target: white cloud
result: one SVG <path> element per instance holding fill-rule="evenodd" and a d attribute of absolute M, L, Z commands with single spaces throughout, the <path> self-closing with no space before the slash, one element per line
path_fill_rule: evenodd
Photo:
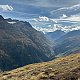
<path fill-rule="evenodd" d="M 57 23 L 59 22 L 57 21 L 62 21 L 67 22 L 74 21 L 72 22 L 76 21 L 74 22 L 80 22 L 80 15 L 73 15 L 69 17 L 67 17 L 64 13 L 63 16 L 59 17 L 61 18 L 55 19 L 51 19 L 51 20 L 56 22 Z"/>
<path fill-rule="evenodd" d="M 40 20 L 38 21 L 49 21 L 49 18 L 45 16 L 39 16 L 39 18 Z"/>
<path fill-rule="evenodd" d="M 80 21 L 80 16 L 78 15 L 76 15 L 68 17 L 64 14 L 63 14 L 62 18 L 56 19 L 51 18 L 44 16 L 39 16 L 39 18 L 34 18 L 32 19 L 33 23 L 32 21 L 31 23 L 36 30 L 41 31 L 45 33 L 46 32 L 52 32 L 57 30 L 61 30 L 67 32 L 80 29 L 80 23 L 79 25 Z M 65 24 L 69 23 L 70 25 L 64 25 L 65 22 Z M 72 24 L 70 24 L 70 23 L 71 23 Z"/>
<path fill-rule="evenodd" d="M 48 21 L 57 23 L 57 21 L 58 20 L 54 19 L 44 16 L 39 16 L 39 21 L 47 21 L 48 23 Z"/>
<path fill-rule="evenodd" d="M 53 25 L 48 25 L 48 27 L 42 27 L 34 26 L 36 27 L 33 26 L 36 30 L 41 31 L 45 33 L 46 32 L 52 32 L 57 30 L 61 30 L 62 31 L 67 32 L 75 30 L 80 30 L 80 26 L 75 25 L 69 26 L 64 26 L 60 24 L 55 24 Z"/>
<path fill-rule="evenodd" d="M 60 18 L 57 19 L 51 18 L 45 16 L 39 16 L 39 18 L 35 18 L 33 19 L 35 21 L 38 22 L 38 21 L 41 21 L 41 22 L 54 22 L 54 23 L 63 22 L 64 21 L 64 22 L 70 22 L 70 21 L 73 21 L 73 23 L 79 22 L 80 21 L 80 16 L 79 15 L 74 15 L 69 17 L 67 15 L 63 14 Z M 72 23 L 72 22 L 71 22 Z"/>
<path fill-rule="evenodd" d="M 66 23 L 68 20 L 68 22 L 72 21 L 75 22 L 73 21 L 78 22 L 80 22 L 80 15 L 73 15 L 69 17 L 67 17 L 67 16 L 63 14 L 63 16 L 58 19 L 54 19 L 52 20 L 59 21 L 63 21 L 63 19 Z"/>
<path fill-rule="evenodd" d="M 6 11 L 12 11 L 13 9 L 13 7 L 8 5 L 0 5 L 0 9 Z"/>
<path fill-rule="evenodd" d="M 63 14 L 60 18 L 61 19 L 67 18 L 67 15 Z"/>
<path fill-rule="evenodd" d="M 56 12 L 68 10 L 72 10 L 72 9 L 76 10 L 80 8 L 80 4 L 75 5 L 67 7 L 63 7 L 52 11 L 49 13 L 54 14 Z"/>
<path fill-rule="evenodd" d="M 35 17 L 33 20 L 37 22 L 38 22 L 38 21 Z"/>
<path fill-rule="evenodd" d="M 49 19 L 52 21 L 56 23 L 57 23 L 59 22 L 55 19 Z"/>
<path fill-rule="evenodd" d="M 80 16 L 78 15 L 74 15 L 72 16 L 67 18 L 64 20 L 76 21 L 80 21 Z"/>

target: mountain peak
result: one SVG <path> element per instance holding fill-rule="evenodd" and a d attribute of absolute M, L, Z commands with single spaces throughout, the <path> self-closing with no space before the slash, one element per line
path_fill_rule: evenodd
<path fill-rule="evenodd" d="M 19 67 L 29 64 L 34 63 L 45 61 L 48 61 L 54 58 L 54 56 L 51 51 L 51 47 L 49 46 L 48 41 L 44 36 L 45 35 L 41 35 L 43 34 L 33 28 L 29 22 L 22 21 L 9 19 L 4 19 L 1 15 L 0 17 L 0 21 L 1 19 L 0 24 L 0 52 L 1 50 L 0 54 L 2 55 L 3 53 L 3 57 L 4 58 L 0 57 L 0 63 L 1 61 L 0 68 L 2 71 L 9 70 Z M 5 66 L 7 67 L 3 67 L 3 65 Z M 7 56 L 7 57 L 5 56 L 6 54 Z M 9 64 L 11 65 L 8 65 Z"/>
<path fill-rule="evenodd" d="M 4 20 L 3 16 L 1 14 L 0 16 L 0 20 Z"/>

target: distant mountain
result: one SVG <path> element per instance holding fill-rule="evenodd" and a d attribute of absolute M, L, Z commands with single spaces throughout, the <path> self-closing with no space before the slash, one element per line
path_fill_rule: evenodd
<path fill-rule="evenodd" d="M 57 30 L 53 32 L 49 32 L 45 34 L 47 38 L 48 38 L 54 41 L 58 39 L 62 36 L 65 35 L 65 32 L 60 30 Z"/>
<path fill-rule="evenodd" d="M 9 18 L 10 19 L 4 19 L 0 14 L 0 69 L 4 71 L 4 70 L 8 70 L 16 68 L 27 64 L 39 62 L 51 60 L 53 58 L 54 58 L 53 52 L 52 54 L 51 52 L 51 48 L 48 43 L 48 41 L 41 32 L 38 31 L 33 28 L 32 27 L 30 24 L 30 23 L 22 21 L 17 20 L 13 20 Z"/>
<path fill-rule="evenodd" d="M 71 31 L 64 35 L 55 41 L 59 43 L 63 41 L 68 38 L 76 36 L 76 37 L 80 36 L 80 30 L 73 30 L 75 31 Z"/>
<path fill-rule="evenodd" d="M 54 48 L 54 51 L 56 55 L 60 56 L 64 56 L 68 55 L 72 53 L 80 52 L 80 30 L 74 30 L 76 31 L 72 31 L 66 34 L 59 39 L 57 40 L 57 44 Z"/>
<path fill-rule="evenodd" d="M 80 53 L 75 54 L 71 55 L 70 55 L 66 57 L 56 59 L 52 61 L 40 63 L 38 64 L 33 64 L 22 67 L 11 71 L 5 72 L 0 74 L 0 80 L 17 80 L 15 79 L 20 80 L 80 80 Z"/>

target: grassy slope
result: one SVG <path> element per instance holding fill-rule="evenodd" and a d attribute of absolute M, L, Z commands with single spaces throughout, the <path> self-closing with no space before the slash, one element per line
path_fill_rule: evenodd
<path fill-rule="evenodd" d="M 54 60 L 49 62 L 45 62 L 36 64 L 32 64 L 25 66 L 21 68 L 16 69 L 11 71 L 0 74 L 0 80 L 80 80 L 80 53 L 76 53 L 78 54 L 73 54 L 69 56 L 60 58 Z"/>

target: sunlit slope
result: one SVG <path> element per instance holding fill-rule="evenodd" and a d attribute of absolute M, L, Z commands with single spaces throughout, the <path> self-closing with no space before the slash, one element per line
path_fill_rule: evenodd
<path fill-rule="evenodd" d="M 0 75 L 0 80 L 79 80 L 80 78 L 80 53 L 76 53 L 78 54 L 73 54 L 65 57 L 59 58 L 49 62 L 45 62 L 41 63 L 28 65 L 21 68 L 16 69 L 8 72 L 6 72 Z"/>

